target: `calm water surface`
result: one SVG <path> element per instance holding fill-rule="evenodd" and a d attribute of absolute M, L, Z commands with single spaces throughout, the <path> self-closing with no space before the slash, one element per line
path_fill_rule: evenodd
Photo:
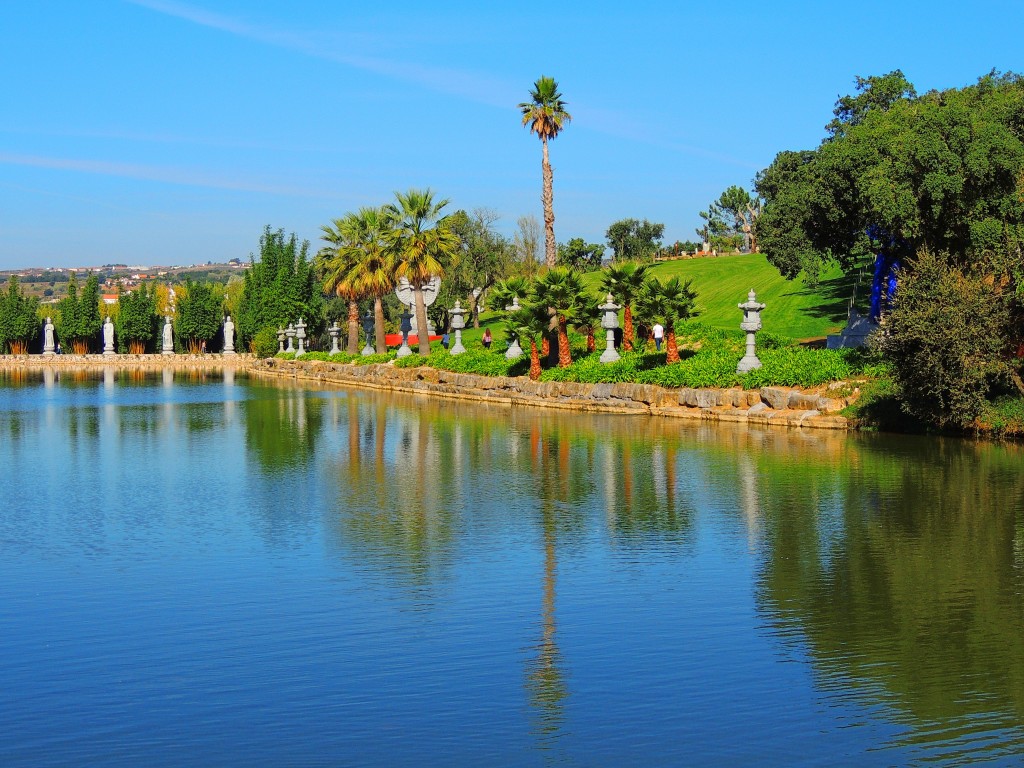
<path fill-rule="evenodd" d="M 930 439 L 699 426 L 643 417 L 599 416 L 469 405 L 357 392 L 278 387 L 242 378 L 62 374 L 7 375 L 0 386 L 0 766 L 557 765 L 1019 765 L 1024 763 L 1024 455 L 1020 448 Z"/>

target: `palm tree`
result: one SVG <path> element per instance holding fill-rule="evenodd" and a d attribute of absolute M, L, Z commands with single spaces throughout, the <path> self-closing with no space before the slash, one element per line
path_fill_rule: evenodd
<path fill-rule="evenodd" d="M 578 307 L 574 323 L 574 329 L 587 337 L 587 354 L 596 352 L 596 337 L 597 329 L 601 327 L 601 321 L 603 313 L 600 307 L 604 297 L 592 296 Z"/>
<path fill-rule="evenodd" d="M 432 190 L 411 190 L 406 193 L 396 193 L 396 201 L 385 208 L 393 223 L 388 236 L 396 263 L 396 277 L 407 279 L 413 291 L 419 339 L 419 354 L 424 356 L 430 353 L 429 334 L 423 288 L 434 276 L 443 277 L 442 259 L 451 259 L 460 244 L 458 236 L 450 230 L 444 218 L 440 215 L 448 200 L 434 201 Z"/>
<path fill-rule="evenodd" d="M 610 294 L 624 307 L 623 332 L 623 346 L 626 351 L 632 351 L 634 334 L 632 305 L 643 289 L 648 273 L 648 266 L 634 262 L 625 262 L 620 265 L 612 264 L 604 271 L 601 281 L 601 290 Z"/>
<path fill-rule="evenodd" d="M 537 342 L 537 335 L 544 336 L 548 329 L 550 322 L 550 314 L 546 304 L 527 301 L 521 305 L 518 310 L 508 313 L 505 320 L 506 326 L 510 334 L 515 335 L 521 342 L 528 341 L 530 349 L 530 359 L 529 378 L 534 381 L 538 380 L 541 374 L 540 352 Z"/>
<path fill-rule="evenodd" d="M 569 322 L 575 320 L 583 314 L 583 308 L 590 299 L 588 292 L 584 288 L 579 274 L 574 270 L 563 268 L 556 268 L 549 271 L 537 280 L 530 301 L 542 304 L 554 312 L 557 325 L 559 367 L 568 367 L 572 362 L 567 332 Z"/>
<path fill-rule="evenodd" d="M 343 217 L 334 220 L 333 225 L 325 225 L 321 227 L 323 234 L 321 239 L 329 243 L 316 254 L 314 266 L 321 278 L 325 293 L 333 293 L 348 300 L 348 328 L 347 353 L 358 354 L 359 315 L 358 302 L 362 295 L 353 278 L 361 256 L 358 241 L 358 233 L 359 223 L 357 214 L 349 213 Z"/>
<path fill-rule="evenodd" d="M 638 303 L 644 316 L 656 321 L 660 320 L 664 324 L 666 340 L 666 363 L 671 364 L 680 361 L 675 332 L 676 323 L 699 314 L 694 305 L 697 293 L 692 289 L 692 280 L 681 283 L 678 277 L 674 277 L 663 283 L 653 279 L 649 280 L 638 299 Z"/>
<path fill-rule="evenodd" d="M 544 211 L 545 233 L 545 260 L 548 267 L 554 267 L 557 262 L 556 244 L 553 226 L 554 222 L 553 205 L 553 181 L 551 165 L 549 161 L 548 140 L 556 138 L 561 131 L 571 120 L 571 116 L 566 110 L 566 104 L 558 90 L 557 82 L 552 78 L 541 76 L 534 84 L 533 89 L 530 93 L 530 100 L 519 104 L 523 125 L 528 125 L 531 132 L 536 133 L 542 142 L 543 150 L 543 159 L 542 163 L 543 181 L 542 202 Z"/>
<path fill-rule="evenodd" d="M 349 278 L 355 290 L 361 297 L 372 296 L 374 303 L 375 345 L 377 354 L 386 352 L 383 304 L 383 297 L 395 288 L 395 260 L 393 251 L 389 246 L 389 232 L 393 223 L 385 208 L 364 207 L 352 216 L 351 223 L 354 247 L 358 255 L 349 272 Z"/>

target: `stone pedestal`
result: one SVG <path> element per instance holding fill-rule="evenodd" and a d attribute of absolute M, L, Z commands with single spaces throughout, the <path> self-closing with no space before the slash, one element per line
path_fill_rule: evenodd
<path fill-rule="evenodd" d="M 755 343 L 755 332 L 761 329 L 760 311 L 765 308 L 765 304 L 756 302 L 755 292 L 752 288 L 749 293 L 747 302 L 738 304 L 738 308 L 744 310 L 744 318 L 740 326 L 742 330 L 746 331 L 746 347 L 745 354 L 737 366 L 737 373 L 742 374 L 761 367 L 762 363 L 756 356 Z"/>

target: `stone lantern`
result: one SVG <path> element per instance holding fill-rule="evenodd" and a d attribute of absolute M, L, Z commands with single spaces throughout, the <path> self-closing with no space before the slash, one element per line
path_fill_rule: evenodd
<path fill-rule="evenodd" d="M 298 348 L 296 352 L 296 357 L 303 356 L 306 352 L 305 343 L 306 335 L 305 331 L 307 327 L 300 316 L 298 323 L 295 324 L 296 337 Z"/>
<path fill-rule="evenodd" d="M 279 327 L 277 334 L 277 338 L 279 343 L 279 347 L 278 352 L 280 353 L 285 351 L 285 346 L 286 332 L 283 328 Z"/>
<path fill-rule="evenodd" d="M 737 305 L 745 313 L 740 328 L 746 332 L 746 349 L 744 357 L 740 360 L 736 372 L 742 374 L 761 367 L 762 363 L 755 354 L 755 333 L 762 328 L 760 313 L 766 305 L 756 301 L 755 291 L 751 288 L 746 302 Z"/>
<path fill-rule="evenodd" d="M 375 350 L 371 344 L 371 337 L 374 333 L 375 321 L 372 311 L 368 309 L 366 313 L 361 319 L 361 323 L 365 338 L 365 345 L 361 352 L 361 356 L 368 356 L 374 354 Z"/>
<path fill-rule="evenodd" d="M 518 334 L 512 334 L 511 341 L 509 347 L 505 355 L 506 359 L 512 360 L 517 359 L 523 355 L 523 351 L 520 346 L 519 341 Z M 521 309 L 519 303 L 518 296 L 513 296 L 512 304 L 505 307 L 506 311 L 511 313 Z"/>
<path fill-rule="evenodd" d="M 456 300 L 454 307 L 449 310 L 450 324 L 455 333 L 455 340 L 450 352 L 451 355 L 455 355 L 460 354 L 466 351 L 462 343 L 461 333 L 465 325 L 465 320 L 464 316 L 468 310 L 461 308 L 460 302 Z"/>
<path fill-rule="evenodd" d="M 330 336 L 332 345 L 330 353 L 332 355 L 336 355 L 341 353 L 339 346 L 339 339 L 341 330 L 336 321 L 327 329 Z"/>
<path fill-rule="evenodd" d="M 411 355 L 412 351 L 408 344 L 408 338 L 409 334 L 412 329 L 412 325 L 411 321 L 413 316 L 406 308 L 400 316 L 400 328 L 402 335 L 402 344 L 397 353 L 397 357 L 403 357 Z"/>
<path fill-rule="evenodd" d="M 609 293 L 606 297 L 606 302 L 598 307 L 602 312 L 601 326 L 606 330 L 606 349 L 602 354 L 599 360 L 603 363 L 609 363 L 614 362 L 620 359 L 620 355 L 615 348 L 614 343 L 615 331 L 618 327 L 618 312 L 622 306 L 614 304 L 612 295 Z"/>
<path fill-rule="evenodd" d="M 294 341 L 296 336 L 296 331 L 294 324 L 290 323 L 285 332 L 287 340 L 287 344 L 285 352 L 290 353 L 295 353 Z"/>

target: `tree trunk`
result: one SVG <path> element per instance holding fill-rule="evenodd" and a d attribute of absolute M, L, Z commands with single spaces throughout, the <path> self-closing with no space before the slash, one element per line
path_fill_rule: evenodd
<path fill-rule="evenodd" d="M 359 325 L 358 302 L 353 299 L 349 299 L 348 320 L 348 338 L 346 351 L 350 354 L 358 354 L 359 350 Z"/>
<path fill-rule="evenodd" d="M 558 367 L 568 367 L 572 364 L 571 351 L 568 338 L 567 327 L 567 321 L 563 316 L 559 316 L 558 329 Z"/>
<path fill-rule="evenodd" d="M 678 349 L 674 327 L 666 328 L 666 364 L 676 363 L 680 361 L 680 357 Z"/>
<path fill-rule="evenodd" d="M 375 338 L 375 351 L 379 354 L 383 354 L 387 352 L 384 322 L 384 315 L 382 297 L 377 295 L 374 300 Z"/>
<path fill-rule="evenodd" d="M 550 354 L 550 341 L 547 332 L 542 335 L 541 354 L 546 359 Z"/>
<path fill-rule="evenodd" d="M 535 338 L 531 337 L 530 342 L 530 359 L 529 378 L 534 381 L 539 380 L 542 371 L 538 349 Z"/>
<path fill-rule="evenodd" d="M 634 332 L 632 311 L 629 303 L 624 302 L 623 342 L 623 347 L 625 351 L 633 351 L 633 344 Z"/>
<path fill-rule="evenodd" d="M 587 352 L 592 353 L 596 351 L 596 347 L 595 332 L 593 326 L 588 327 L 587 336 Z"/>
<path fill-rule="evenodd" d="M 543 150 L 543 160 L 542 164 L 543 176 L 543 186 L 542 199 L 545 227 L 545 263 L 550 268 L 554 268 L 557 263 L 557 251 L 553 225 L 554 221 L 553 204 L 553 177 L 549 157 L 547 138 L 543 136 L 542 140 Z"/>
<path fill-rule="evenodd" d="M 427 322 L 426 306 L 421 286 L 417 285 L 413 289 L 415 305 L 415 310 L 418 332 L 418 351 L 421 356 L 426 356 L 430 354 L 429 328 Z"/>

